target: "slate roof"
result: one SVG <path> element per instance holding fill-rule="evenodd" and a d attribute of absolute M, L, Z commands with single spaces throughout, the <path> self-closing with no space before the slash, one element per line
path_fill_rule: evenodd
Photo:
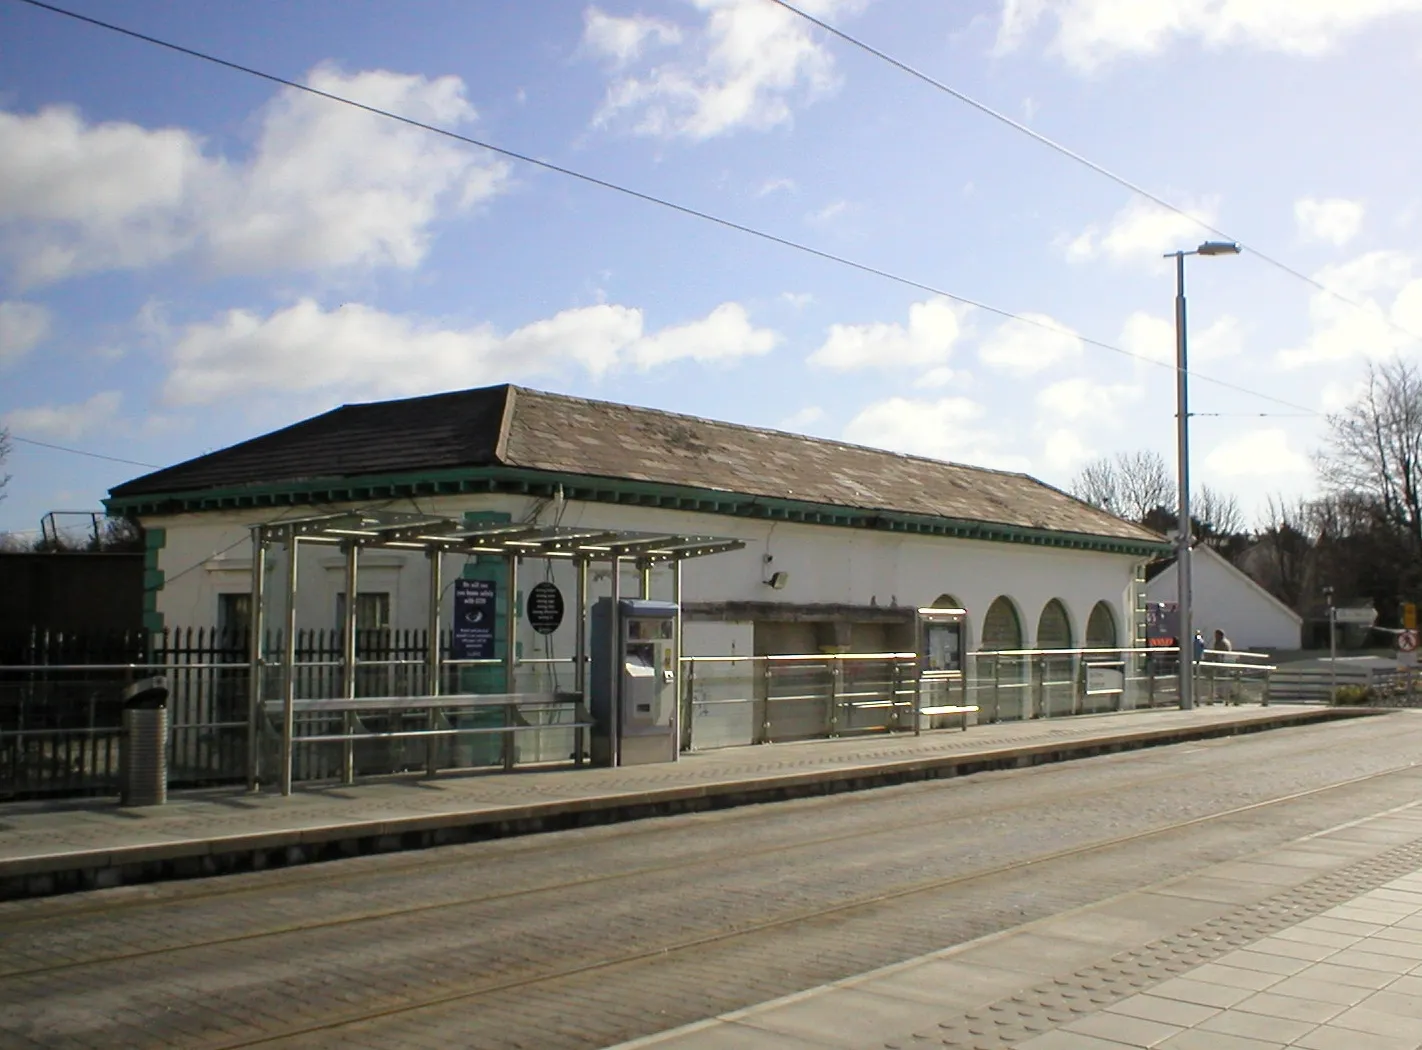
<path fill-rule="evenodd" d="M 245 442 L 135 479 L 110 490 L 114 500 L 329 479 L 496 466 L 677 486 L 865 510 L 902 513 L 1159 544 L 1162 536 L 1088 505 L 1027 475 L 948 463 L 837 442 L 636 407 L 503 385 L 426 397 L 347 406 Z"/>

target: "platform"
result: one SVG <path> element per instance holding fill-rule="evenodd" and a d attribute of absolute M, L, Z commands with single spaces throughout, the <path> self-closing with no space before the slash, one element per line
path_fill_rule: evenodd
<path fill-rule="evenodd" d="M 897 734 L 756 746 L 687 755 L 680 762 L 615 769 L 556 770 L 401 778 L 299 789 L 292 797 L 230 789 L 173 793 L 161 808 L 121 808 L 112 799 L 14 803 L 0 806 L 0 899 L 35 896 L 126 884 L 245 871 L 701 810 L 706 810 L 1010 768 L 1376 713 L 1365 709 L 1275 705 L 1267 707 L 1209 706 L 1187 712 L 1165 709 L 939 730 L 916 736 Z"/>

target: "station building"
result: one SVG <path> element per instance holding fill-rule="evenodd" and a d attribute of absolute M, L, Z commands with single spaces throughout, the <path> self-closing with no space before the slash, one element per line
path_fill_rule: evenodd
<path fill-rule="evenodd" d="M 912 646 L 913 609 L 932 605 L 965 608 L 967 648 L 998 651 L 1144 645 L 1143 566 L 1169 549 L 1165 539 L 1026 476 L 642 408 L 501 385 L 418 398 L 351 405 L 118 485 L 107 500 L 109 512 L 135 517 L 148 532 L 145 621 L 150 628 L 194 626 L 242 627 L 250 614 L 251 526 L 328 511 L 402 511 L 482 522 L 509 522 L 727 538 L 743 541 L 743 549 L 686 562 L 682 584 L 686 656 L 905 651 Z M 357 597 L 359 626 L 419 629 L 428 622 L 428 577 L 419 555 L 380 550 L 362 558 Z M 298 628 L 330 629 L 343 622 L 345 558 L 332 550 L 299 561 Z M 515 635 L 524 656 L 568 657 L 573 647 L 567 631 L 535 635 L 524 621 Z M 520 571 L 520 582 L 564 582 L 567 566 L 551 562 Z M 641 579 L 630 563 L 620 593 L 636 595 Z M 663 572 L 652 572 L 652 597 L 668 596 Z M 590 594 L 610 592 L 605 572 L 593 576 Z"/>

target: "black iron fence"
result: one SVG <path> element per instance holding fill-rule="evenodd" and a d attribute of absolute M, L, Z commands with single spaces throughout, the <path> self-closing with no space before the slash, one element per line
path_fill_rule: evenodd
<path fill-rule="evenodd" d="M 249 697 L 249 639 L 246 632 L 207 628 L 182 629 L 81 635 L 39 631 L 0 637 L 0 799 L 112 794 L 119 790 L 119 740 L 122 717 L 121 690 L 131 681 L 162 674 L 169 682 L 169 783 L 176 787 L 238 783 L 246 779 Z M 358 631 L 357 695 L 400 696 L 425 691 L 427 631 L 373 629 Z M 296 635 L 297 696 L 338 696 L 343 688 L 342 637 L 336 630 L 301 630 Z M 281 652 L 282 636 L 271 632 L 263 642 L 266 654 Z M 282 685 L 270 671 L 264 690 L 271 697 Z"/>

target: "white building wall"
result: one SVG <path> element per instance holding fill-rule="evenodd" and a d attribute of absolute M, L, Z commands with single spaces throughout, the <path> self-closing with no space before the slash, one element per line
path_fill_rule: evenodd
<path fill-rule="evenodd" d="M 1270 595 L 1246 575 L 1210 549 L 1202 547 L 1194 549 L 1191 563 L 1193 628 L 1202 632 L 1208 645 L 1216 629 L 1222 629 L 1236 649 L 1256 649 L 1268 652 L 1298 649 L 1301 641 L 1301 618 Z M 1147 600 L 1151 602 L 1177 602 L 1178 573 L 1173 565 L 1146 585 Z"/>
<path fill-rule="evenodd" d="M 558 515 L 550 501 L 510 495 L 420 498 L 418 511 L 454 517 L 476 510 L 508 512 L 514 521 L 728 537 L 746 541 L 746 549 L 684 563 L 683 598 L 687 601 L 772 601 L 799 605 L 827 603 L 908 607 L 932 604 L 941 594 L 953 594 L 968 610 L 968 646 L 976 646 L 982 616 L 995 597 L 1008 595 L 1019 612 L 1026 647 L 1036 644 L 1037 619 L 1048 600 L 1061 599 L 1071 618 L 1074 644 L 1079 644 L 1093 605 L 1107 601 L 1116 620 L 1119 643 L 1128 645 L 1134 556 L 1016 544 L 872 532 L 850 528 L 742 519 L 728 516 L 625 505 L 569 502 Z M 158 563 L 166 578 L 157 603 L 169 626 L 215 624 L 219 591 L 248 591 L 251 555 L 248 529 L 252 524 L 316 513 L 310 508 L 146 517 L 144 525 L 167 530 Z M 391 593 L 392 627 L 421 628 L 427 620 L 428 575 L 423 555 L 376 550 L 361 556 L 360 590 Z M 303 547 L 298 582 L 298 627 L 334 628 L 337 592 L 343 590 L 343 556 L 334 547 Z M 750 625 L 687 624 L 687 655 L 723 655 L 733 643 L 739 652 L 752 652 Z M 269 558 L 267 613 L 273 626 L 280 622 L 285 569 L 279 548 Z M 554 635 L 542 640 L 523 624 L 520 637 L 526 648 L 566 655 L 573 649 L 570 620 Z M 444 558 L 444 615 L 447 623 L 452 607 L 451 580 L 459 575 L 463 558 Z M 545 563 L 528 558 L 520 569 L 520 591 L 547 577 Z M 551 576 L 571 602 L 575 582 L 570 564 L 554 562 Z M 662 568 L 654 574 L 654 598 L 670 596 L 670 571 Z M 593 567 L 592 597 L 608 593 L 607 566 Z M 637 594 L 638 578 L 630 564 L 623 572 L 623 595 Z M 777 591 L 762 582 L 774 571 L 789 573 L 788 585 Z M 384 507 L 394 512 L 417 509 L 407 501 Z"/>

